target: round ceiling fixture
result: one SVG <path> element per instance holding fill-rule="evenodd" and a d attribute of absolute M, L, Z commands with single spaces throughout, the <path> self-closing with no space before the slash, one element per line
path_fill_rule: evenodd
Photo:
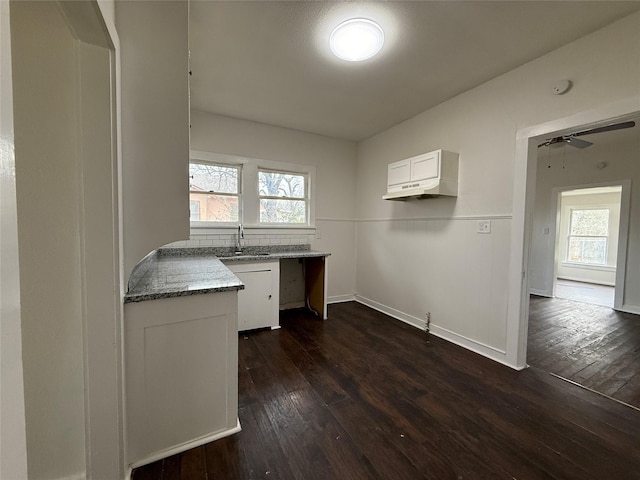
<path fill-rule="evenodd" d="M 376 23 L 370 20 L 362 18 L 354 18 L 346 21 L 338 25 L 331 33 L 329 41 L 331 50 L 337 57 L 347 61 L 351 61 L 355 62 L 365 60 L 374 56 L 380 51 L 384 43 L 384 33 L 381 27 Z"/>

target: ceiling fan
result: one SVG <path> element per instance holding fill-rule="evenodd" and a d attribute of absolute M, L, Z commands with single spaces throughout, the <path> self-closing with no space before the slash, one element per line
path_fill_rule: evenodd
<path fill-rule="evenodd" d="M 593 145 L 593 143 L 582 139 L 576 138 L 580 136 L 606 132 L 622 129 L 631 128 L 635 126 L 635 122 L 633 121 L 624 122 L 600 127 L 556 137 L 549 139 L 538 145 L 538 148 L 546 146 L 558 145 L 565 143 L 573 147 L 582 149 Z"/>

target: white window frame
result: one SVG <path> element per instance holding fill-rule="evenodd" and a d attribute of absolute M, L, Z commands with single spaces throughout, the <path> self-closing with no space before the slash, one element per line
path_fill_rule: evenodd
<path fill-rule="evenodd" d="M 196 163 L 203 162 L 226 166 L 237 166 L 241 168 L 240 179 L 241 177 L 239 208 L 239 222 L 230 224 L 221 224 L 217 222 L 191 222 L 191 235 L 236 233 L 238 223 L 242 224 L 245 230 L 258 229 L 263 233 L 272 233 L 298 235 L 315 233 L 315 180 L 316 170 L 314 166 L 281 162 L 250 157 L 194 150 L 190 151 L 190 161 Z M 260 223 L 259 218 L 259 205 L 258 170 L 272 171 L 306 176 L 307 220 L 305 224 L 270 223 Z"/>
<path fill-rule="evenodd" d="M 192 208 L 194 205 L 195 203 L 198 208 L 198 220 L 194 220 L 197 221 L 199 221 L 200 211 L 199 204 L 200 206 L 200 201 L 198 200 L 190 199 L 190 218 L 192 213 Z"/>
<path fill-rule="evenodd" d="M 310 204 L 309 197 L 309 175 L 305 173 L 295 172 L 288 170 L 281 170 L 258 167 L 258 175 L 262 172 L 280 174 L 302 176 L 304 180 L 304 197 L 298 197 L 270 196 L 261 195 L 259 191 L 259 183 L 256 185 L 258 198 L 258 222 L 260 225 L 273 227 L 286 226 L 308 226 L 309 222 L 309 208 Z M 305 205 L 305 223 L 270 222 L 264 222 L 260 220 L 260 200 L 264 199 L 287 200 L 300 201 L 304 201 Z"/>
<path fill-rule="evenodd" d="M 217 166 L 238 168 L 238 192 L 235 194 L 231 194 L 223 192 L 217 192 L 213 191 L 207 192 L 193 191 L 189 188 L 189 194 L 193 193 L 205 195 L 207 193 L 224 196 L 238 196 L 238 222 L 202 221 L 190 221 L 191 228 L 208 228 L 214 226 L 225 228 L 234 227 L 240 223 L 242 218 L 242 206 L 243 208 L 242 194 L 243 188 L 242 183 L 243 173 L 241 164 L 230 164 L 191 158 L 189 163 L 207 164 Z"/>
<path fill-rule="evenodd" d="M 566 242 L 566 252 L 564 264 L 576 266 L 605 267 L 608 265 L 608 251 L 611 233 L 611 223 L 612 221 L 611 208 L 607 207 L 593 206 L 578 206 L 569 208 L 568 229 Z M 605 210 L 608 212 L 607 235 L 572 235 L 571 232 L 573 221 L 573 215 L 575 211 L 592 211 L 594 210 Z M 605 238 L 605 257 L 603 263 L 591 263 L 575 261 L 569 259 L 571 238 Z"/>

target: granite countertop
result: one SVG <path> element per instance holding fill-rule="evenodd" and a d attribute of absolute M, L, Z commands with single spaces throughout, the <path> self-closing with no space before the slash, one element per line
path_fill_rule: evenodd
<path fill-rule="evenodd" d="M 214 255 L 188 256 L 175 256 L 157 255 L 150 259 L 148 267 L 134 285 L 125 296 L 124 302 L 126 303 L 198 294 L 210 293 L 244 289 L 244 284 Z"/>
<path fill-rule="evenodd" d="M 139 302 L 149 300 L 244 289 L 244 285 L 224 264 L 229 263 L 276 260 L 288 258 L 328 257 L 331 253 L 312 251 L 308 245 L 282 245 L 284 246 L 245 247 L 242 254 L 236 256 L 234 249 L 213 247 L 177 248 L 162 248 L 151 253 L 136 266 L 129 281 L 129 289 L 124 299 L 124 303 Z"/>
<path fill-rule="evenodd" d="M 224 264 L 251 261 L 267 261 L 271 259 L 302 258 L 325 257 L 330 255 L 331 253 L 314 251 L 309 250 L 307 251 L 284 251 L 268 253 L 243 253 L 239 255 L 232 255 L 219 257 Z"/>

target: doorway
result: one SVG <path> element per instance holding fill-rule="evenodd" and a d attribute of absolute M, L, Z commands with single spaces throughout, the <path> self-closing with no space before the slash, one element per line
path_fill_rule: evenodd
<path fill-rule="evenodd" d="M 557 193 L 557 203 L 555 223 L 557 227 L 554 245 L 553 296 L 570 300 L 613 308 L 615 296 L 617 260 L 620 223 L 622 185 L 563 189 Z"/>
<path fill-rule="evenodd" d="M 573 148 L 563 145 L 551 152 L 538 148 L 540 141 L 529 150 L 530 169 L 536 168 L 534 178 L 528 177 L 528 187 L 535 191 L 535 199 L 526 205 L 531 213 L 531 240 L 526 265 L 529 272 L 526 315 L 528 335 L 526 361 L 532 366 L 638 408 L 640 404 L 640 368 L 636 367 L 640 345 L 640 318 L 633 310 L 633 290 L 625 299 L 625 284 L 630 277 L 624 273 L 637 269 L 634 243 L 628 244 L 631 223 L 636 221 L 637 212 L 631 210 L 631 180 L 640 174 L 637 164 L 637 152 L 640 145 L 640 128 L 635 126 L 623 135 L 593 136 L 590 148 Z M 544 135 L 556 138 L 564 133 L 552 132 Z"/>

